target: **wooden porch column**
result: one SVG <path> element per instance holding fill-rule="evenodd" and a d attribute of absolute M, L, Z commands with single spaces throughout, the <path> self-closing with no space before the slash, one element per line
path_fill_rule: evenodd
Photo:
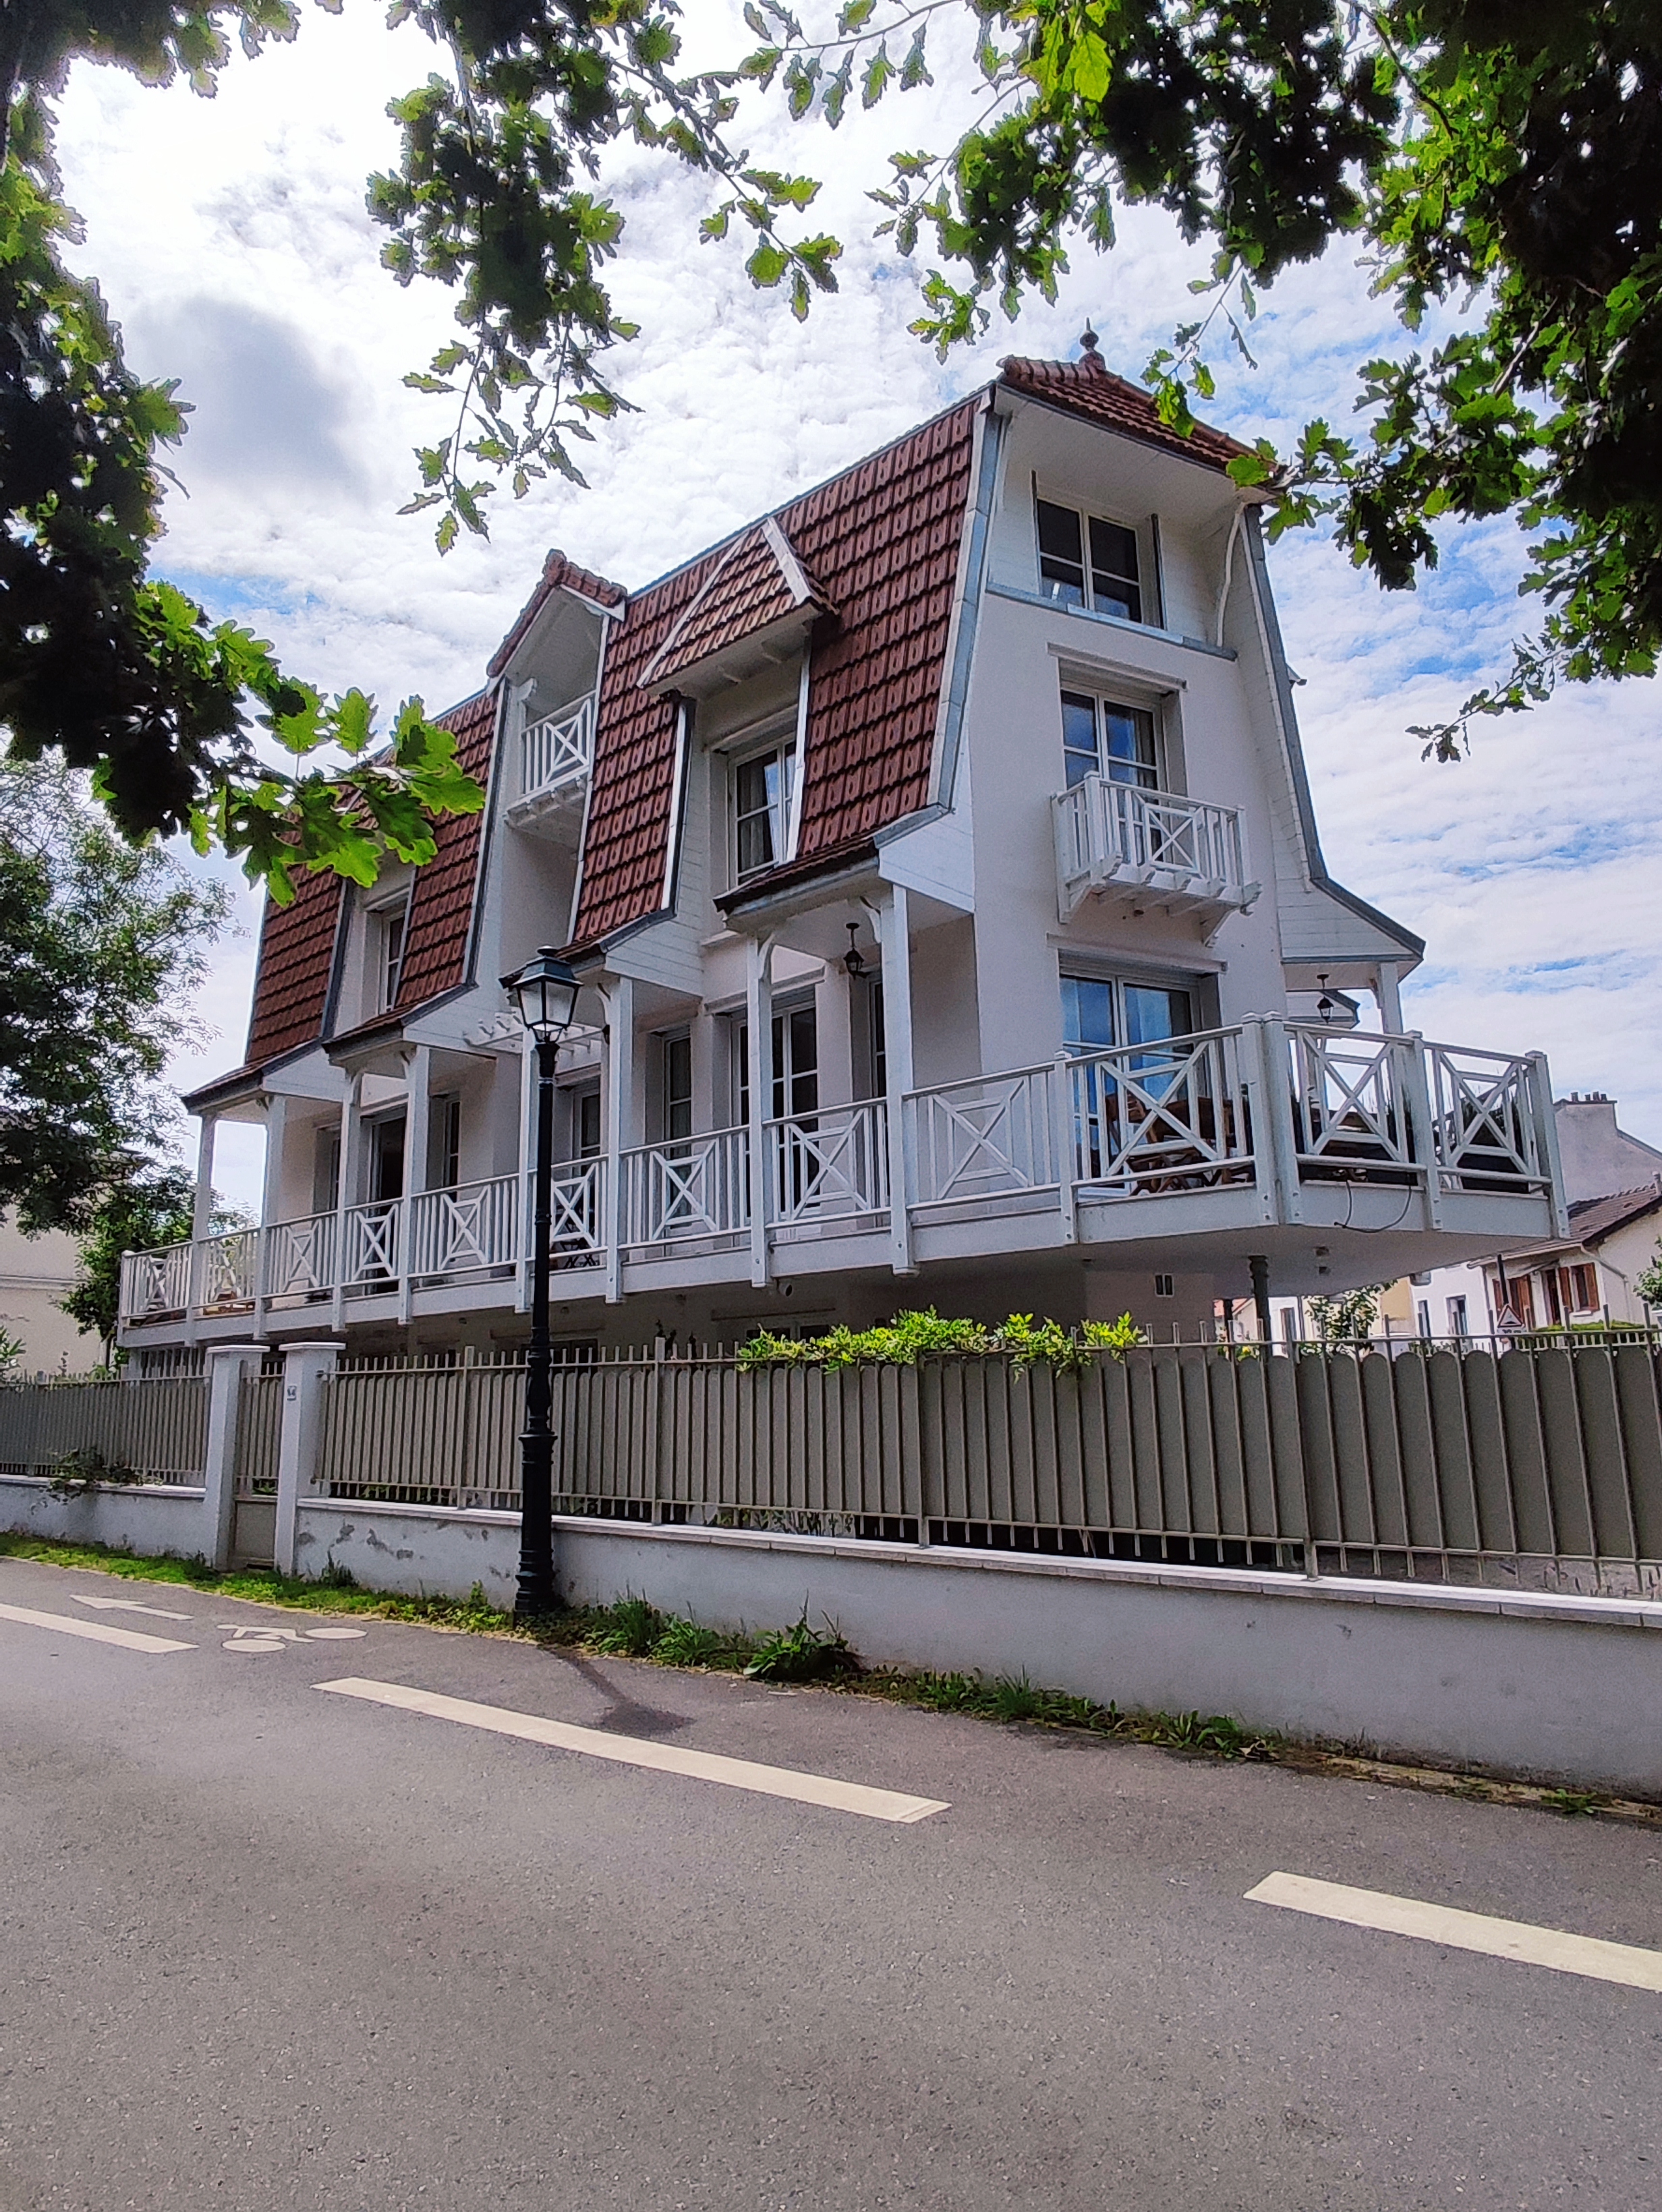
<path fill-rule="evenodd" d="M 262 1340 L 266 1334 L 267 1298 L 266 1256 L 271 1231 L 279 1215 L 284 1158 L 288 1103 L 285 1094 L 266 1094 L 265 1100 L 265 1146 L 255 1281 L 255 1336 Z"/>
<path fill-rule="evenodd" d="M 1397 1036 L 1404 1033 L 1399 989 L 1400 963 L 1382 960 L 1375 967 L 1375 994 L 1379 1010 L 1382 1030 L 1388 1035 Z"/>
<path fill-rule="evenodd" d="M 400 1246 L 399 1321 L 407 1326 L 411 1316 L 411 1285 L 417 1266 L 417 1195 L 426 1189 L 429 1128 L 431 1048 L 425 1045 L 417 1045 L 405 1051 L 406 1104 Z"/>
<path fill-rule="evenodd" d="M 357 1203 L 360 1167 L 362 1076 L 355 1073 L 347 1078 L 342 1104 L 336 1212 L 332 1326 L 338 1332 L 343 1325 L 344 1278 L 348 1263 L 348 1214 Z"/>
<path fill-rule="evenodd" d="M 749 1193 L 751 1281 L 752 1287 L 764 1287 L 769 1279 L 769 1180 L 766 1126 L 772 1097 L 771 1037 L 772 1015 L 770 964 L 773 940 L 770 938 L 746 941 L 746 992 Z"/>
<path fill-rule="evenodd" d="M 881 947 L 890 1194 L 892 1267 L 897 1275 L 917 1273 L 911 1254 L 909 1205 L 912 1182 L 904 1097 L 914 1086 L 912 1012 L 908 891 L 903 885 L 890 885 L 878 911 Z"/>
<path fill-rule="evenodd" d="M 630 976 L 617 976 L 606 990 L 607 1020 L 606 1050 L 603 1065 L 605 1143 L 606 1300 L 608 1304 L 621 1304 L 623 1252 L 626 1227 L 624 1182 L 624 1154 L 630 1145 L 635 1072 L 635 982 Z"/>

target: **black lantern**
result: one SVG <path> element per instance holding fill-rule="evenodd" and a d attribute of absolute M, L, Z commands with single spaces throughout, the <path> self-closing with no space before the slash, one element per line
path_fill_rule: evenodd
<path fill-rule="evenodd" d="M 514 976 L 503 979 L 505 986 L 514 995 L 522 1022 L 539 1046 L 556 1043 L 572 1022 L 579 987 L 571 968 L 545 947 Z"/>
<path fill-rule="evenodd" d="M 865 972 L 866 963 L 855 942 L 860 925 L 855 921 L 849 921 L 845 926 L 850 939 L 849 947 L 843 957 L 843 964 L 851 979 L 858 980 Z"/>
<path fill-rule="evenodd" d="M 1327 972 L 1318 973 L 1318 981 L 1321 989 L 1321 994 L 1317 1002 L 1317 1012 L 1319 1018 L 1325 1024 L 1330 1023 L 1336 1011 L 1336 1004 L 1327 992 Z"/>
<path fill-rule="evenodd" d="M 525 1424 L 521 1432 L 521 1530 L 515 1609 L 518 1618 L 534 1620 L 552 1612 L 555 1600 L 551 1517 L 552 1430 L 549 1297 L 554 1091 L 558 1041 L 573 1019 L 579 988 L 574 971 L 545 947 L 516 975 L 502 979 L 537 1048 L 538 1085 L 532 1226 L 531 1335 L 527 1350 Z"/>

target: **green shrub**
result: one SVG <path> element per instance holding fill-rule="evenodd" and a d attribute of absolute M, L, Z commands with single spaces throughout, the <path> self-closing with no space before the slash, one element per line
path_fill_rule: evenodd
<path fill-rule="evenodd" d="M 98 1486 L 131 1486 L 142 1484 L 144 1479 L 142 1474 L 126 1462 L 109 1459 L 98 1447 L 88 1446 L 66 1453 L 54 1464 L 48 1486 L 52 1494 L 59 1498 L 82 1497 Z"/>
<path fill-rule="evenodd" d="M 1115 1322 L 1087 1321 L 1071 1331 L 1050 1318 L 1037 1323 L 1031 1315 L 1013 1315 L 995 1328 L 969 1319 L 943 1317 L 932 1308 L 900 1313 L 892 1322 L 856 1331 L 842 1325 L 815 1339 L 790 1340 L 762 1329 L 738 1352 L 739 1365 L 747 1370 L 777 1364 L 843 1368 L 862 1364 L 915 1365 L 921 1357 L 1007 1357 L 1020 1369 L 1040 1362 L 1062 1371 L 1075 1371 L 1089 1364 L 1095 1354 L 1105 1352 L 1116 1358 L 1148 1340 L 1128 1312 Z"/>

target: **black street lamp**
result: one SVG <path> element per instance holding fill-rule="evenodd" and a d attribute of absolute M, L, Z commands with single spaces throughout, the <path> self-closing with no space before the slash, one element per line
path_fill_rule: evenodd
<path fill-rule="evenodd" d="M 551 1522 L 552 1432 L 549 1305 L 554 1083 L 558 1042 L 573 1018 L 580 985 L 571 969 L 545 947 L 517 974 L 501 979 L 514 1000 L 521 1019 L 535 1042 L 539 1071 L 533 1188 L 532 1329 L 527 1353 L 525 1425 L 521 1432 L 521 1528 L 514 1616 L 525 1621 L 551 1613 L 555 1599 Z"/>

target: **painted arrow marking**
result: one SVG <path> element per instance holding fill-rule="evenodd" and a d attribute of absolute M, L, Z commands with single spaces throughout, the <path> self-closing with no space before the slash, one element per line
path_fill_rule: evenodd
<path fill-rule="evenodd" d="M 75 1601 L 100 1611 L 120 1610 L 179 1622 L 189 1622 L 192 1617 L 186 1613 L 151 1607 L 137 1601 L 112 1597 L 87 1595 L 78 1593 L 70 1593 Z"/>

